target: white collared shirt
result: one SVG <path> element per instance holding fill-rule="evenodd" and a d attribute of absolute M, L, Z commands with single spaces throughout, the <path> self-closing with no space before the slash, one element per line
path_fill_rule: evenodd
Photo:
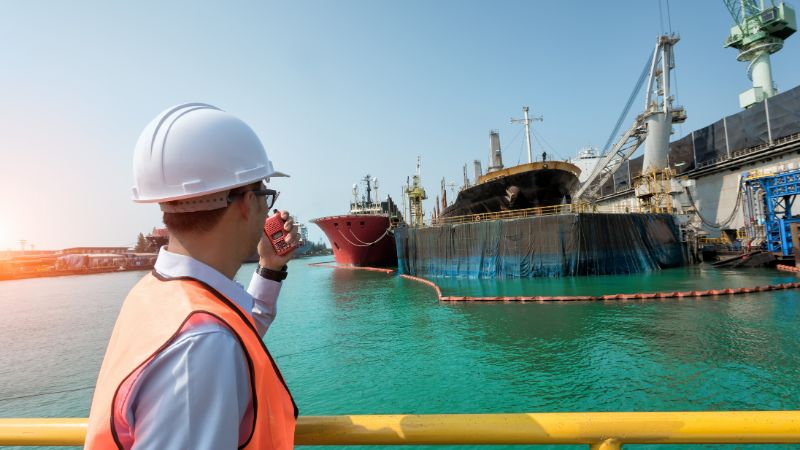
<path fill-rule="evenodd" d="M 127 417 L 134 440 L 131 449 L 142 450 L 173 448 L 209 449 L 237 449 L 241 433 L 246 433 L 250 424 L 242 423 L 251 408 L 249 370 L 242 348 L 229 329 L 219 323 L 207 323 L 183 330 L 166 348 L 147 365 L 131 391 Z M 263 336 L 274 319 L 276 312 L 276 301 L 282 284 L 254 274 L 247 291 L 240 285 L 209 266 L 190 257 L 170 252 L 164 247 L 160 252 L 155 265 L 156 272 L 168 278 L 190 277 L 206 283 L 236 303 L 245 311 L 251 311 L 259 333 Z"/>

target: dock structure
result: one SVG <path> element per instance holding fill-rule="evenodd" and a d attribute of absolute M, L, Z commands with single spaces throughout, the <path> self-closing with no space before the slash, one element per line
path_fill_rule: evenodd
<path fill-rule="evenodd" d="M 754 174 L 769 176 L 800 169 L 800 86 L 751 105 L 748 109 L 723 118 L 708 126 L 691 132 L 671 143 L 668 151 L 669 167 L 680 190 L 672 198 L 675 211 L 693 217 L 696 227 L 704 230 L 711 236 L 718 236 L 722 229 L 738 230 L 750 226 L 743 207 L 743 181 Z M 598 191 L 599 195 L 596 201 L 599 206 L 636 208 L 639 204 L 634 187 L 635 181 L 642 176 L 643 156 L 626 161 Z M 750 236 L 755 245 L 758 236 Z"/>
<path fill-rule="evenodd" d="M 573 205 L 558 205 L 551 215 L 537 215 L 535 211 L 511 211 L 504 214 L 516 214 L 516 217 L 507 217 L 502 213 L 494 213 L 499 217 L 465 216 L 462 221 L 451 220 L 431 227 L 400 227 L 395 232 L 399 273 L 419 276 L 450 276 L 476 278 L 527 277 L 626 274 L 643 272 L 684 265 L 688 258 L 682 241 L 678 224 L 670 214 L 645 214 L 622 211 L 618 213 L 587 212 L 583 213 L 560 211 Z"/>

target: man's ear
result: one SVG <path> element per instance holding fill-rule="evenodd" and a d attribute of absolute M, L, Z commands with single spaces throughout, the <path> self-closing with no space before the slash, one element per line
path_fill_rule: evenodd
<path fill-rule="evenodd" d="M 252 213 L 251 208 L 252 203 L 250 197 L 254 196 L 254 193 L 247 191 L 236 204 L 237 212 L 244 220 L 248 220 Z"/>

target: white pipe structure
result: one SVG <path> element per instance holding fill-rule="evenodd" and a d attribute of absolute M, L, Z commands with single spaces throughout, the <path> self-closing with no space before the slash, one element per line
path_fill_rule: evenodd
<path fill-rule="evenodd" d="M 776 92 L 772 76 L 770 52 L 763 50 L 751 61 L 748 71 L 754 88 L 761 88 L 764 94 L 768 97 L 774 96 Z"/>
<path fill-rule="evenodd" d="M 528 163 L 531 163 L 533 161 L 532 154 L 532 149 L 530 131 L 529 109 L 528 106 L 523 107 L 526 138 L 528 159 Z"/>
<path fill-rule="evenodd" d="M 490 143 L 489 162 L 489 166 L 487 170 L 487 173 L 503 169 L 502 152 L 499 137 L 499 133 L 496 131 L 490 131 Z"/>
<path fill-rule="evenodd" d="M 672 99 L 670 91 L 670 72 L 673 67 L 672 48 L 679 39 L 677 36 L 664 36 L 659 37 L 653 56 L 648 84 L 647 103 L 644 116 L 647 132 L 643 161 L 642 173 L 646 175 L 661 171 L 668 167 L 669 137 L 672 131 Z M 658 63 L 660 58 L 660 67 Z"/>

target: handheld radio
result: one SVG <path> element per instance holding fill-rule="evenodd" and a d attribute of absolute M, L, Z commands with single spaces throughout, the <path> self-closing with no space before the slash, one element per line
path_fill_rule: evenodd
<path fill-rule="evenodd" d="M 300 244 L 288 245 L 284 239 L 287 233 L 284 227 L 285 222 L 281 217 L 280 213 L 276 213 L 265 220 L 264 231 L 273 248 L 278 256 L 284 256 L 292 251 L 300 245 Z"/>

